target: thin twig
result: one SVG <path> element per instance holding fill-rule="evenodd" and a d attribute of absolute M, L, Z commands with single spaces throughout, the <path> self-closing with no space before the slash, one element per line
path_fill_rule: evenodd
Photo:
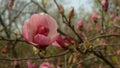
<path fill-rule="evenodd" d="M 47 11 L 43 8 L 36 2 L 33 0 L 30 1 L 32 2 L 38 6 L 43 12 L 47 13 Z"/>
<path fill-rule="evenodd" d="M 12 61 L 16 60 L 16 61 L 29 60 L 33 60 L 44 59 L 56 57 L 62 56 L 70 52 L 68 51 L 70 50 L 67 50 L 63 52 L 55 55 L 43 57 L 35 57 L 23 58 L 0 58 L 0 60 L 8 61 Z"/>
<path fill-rule="evenodd" d="M 70 21 L 68 21 L 66 16 L 63 14 L 61 14 L 63 18 L 64 18 L 67 23 L 65 23 L 67 26 L 68 24 L 68 26 L 74 33 L 76 35 L 80 41 L 81 44 L 83 41 L 81 37 L 79 35 L 75 30 L 74 26 L 70 24 Z M 54 0 L 54 2 L 56 5 L 59 10 L 59 6 L 57 2 L 55 1 L 57 0 Z"/>
<path fill-rule="evenodd" d="M 101 38 L 110 37 L 118 37 L 119 39 L 120 35 L 120 34 L 108 34 L 104 35 L 100 35 L 95 37 L 89 40 L 92 41 L 93 41 L 97 39 L 97 38 Z"/>

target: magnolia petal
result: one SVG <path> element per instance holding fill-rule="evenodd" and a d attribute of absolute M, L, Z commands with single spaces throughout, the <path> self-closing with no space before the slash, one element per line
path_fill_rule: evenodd
<path fill-rule="evenodd" d="M 28 29 L 30 28 L 29 23 L 29 21 L 27 21 L 23 24 L 25 25 L 22 27 L 22 34 L 26 41 L 28 41 L 30 43 L 32 40 L 32 34 L 33 36 L 32 30 Z"/>
<path fill-rule="evenodd" d="M 38 44 L 39 45 L 44 46 L 50 44 L 50 38 L 46 36 L 39 34 L 38 34 L 34 36 L 34 43 Z"/>
<path fill-rule="evenodd" d="M 44 62 L 38 67 L 41 68 L 54 68 L 53 65 L 52 65 L 48 62 Z"/>
<path fill-rule="evenodd" d="M 58 48 L 62 48 L 61 45 L 59 45 L 56 41 L 52 43 L 53 46 Z"/>
<path fill-rule="evenodd" d="M 46 19 L 49 26 L 48 26 L 50 30 L 49 36 L 52 36 L 57 33 L 57 30 L 58 26 L 55 20 L 56 19 L 54 19 L 51 17 L 47 15 L 46 14 Z"/>

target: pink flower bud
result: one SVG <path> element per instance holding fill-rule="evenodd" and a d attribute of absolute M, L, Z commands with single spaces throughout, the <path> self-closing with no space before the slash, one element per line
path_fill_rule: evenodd
<path fill-rule="evenodd" d="M 85 29 L 87 30 L 85 31 L 91 31 L 93 29 L 90 24 L 87 24 Z"/>
<path fill-rule="evenodd" d="M 77 44 L 77 41 L 68 36 L 65 36 L 65 38 L 63 38 L 59 35 L 56 40 L 56 42 L 54 42 L 53 46 L 58 47 L 63 49 L 67 49 L 67 47 L 71 44 Z"/>
<path fill-rule="evenodd" d="M 78 66 L 78 68 L 83 68 L 82 64 L 81 62 Z"/>
<path fill-rule="evenodd" d="M 107 40 L 106 39 L 102 39 L 102 42 L 105 46 L 107 44 Z"/>
<path fill-rule="evenodd" d="M 59 66 L 57 66 L 57 68 L 62 68 Z"/>
<path fill-rule="evenodd" d="M 70 42 L 74 40 L 70 37 L 68 36 L 66 36 L 64 40 L 67 42 Z"/>
<path fill-rule="evenodd" d="M 3 54 L 4 53 L 7 53 L 8 51 L 8 45 L 4 45 L 2 49 Z"/>
<path fill-rule="evenodd" d="M 83 27 L 83 21 L 81 19 L 78 23 L 78 29 L 82 29 Z"/>
<path fill-rule="evenodd" d="M 28 68 L 37 68 L 34 62 L 32 65 L 30 61 L 27 61 L 27 64 Z"/>
<path fill-rule="evenodd" d="M 68 48 L 67 47 L 65 44 L 65 40 L 59 35 L 56 40 L 57 43 L 64 49 Z"/>
<path fill-rule="evenodd" d="M 71 44 L 77 44 L 77 41 L 69 36 L 65 36 L 65 38 L 64 39 L 66 43 Z"/>
<path fill-rule="evenodd" d="M 41 68 L 54 68 L 53 65 L 52 65 L 48 62 L 44 62 L 38 67 Z"/>
<path fill-rule="evenodd" d="M 60 65 L 61 63 L 61 58 L 58 57 L 57 61 L 57 65 Z"/>
<path fill-rule="evenodd" d="M 102 27 L 101 26 L 97 24 L 96 26 L 96 30 L 99 34 L 101 31 Z"/>
<path fill-rule="evenodd" d="M 83 32 L 80 32 L 79 35 L 82 39 L 85 39 L 86 36 L 85 35 Z"/>
<path fill-rule="evenodd" d="M 15 68 L 19 65 L 18 61 L 15 60 L 14 59 L 13 64 Z"/>
<path fill-rule="evenodd" d="M 98 17 L 96 12 L 94 13 L 93 13 L 92 17 L 92 21 L 95 23 L 97 23 Z"/>
<path fill-rule="evenodd" d="M 116 16 L 116 15 L 112 13 L 110 17 L 112 18 L 110 19 L 114 19 Z"/>
<path fill-rule="evenodd" d="M 116 18 L 116 22 L 120 22 L 120 17 L 118 16 L 114 17 Z"/>
<path fill-rule="evenodd" d="M 59 13 L 64 14 L 64 7 L 61 5 L 59 5 Z"/>
<path fill-rule="evenodd" d="M 120 55 L 120 49 L 115 52 L 117 53 L 115 54 Z"/>
<path fill-rule="evenodd" d="M 109 0 L 101 0 L 102 7 L 104 11 L 107 11 L 108 9 L 108 4 L 109 6 L 108 1 Z"/>
<path fill-rule="evenodd" d="M 25 22 L 22 28 L 22 34 L 25 40 L 30 43 L 34 45 L 36 47 L 40 49 L 41 48 L 47 47 L 47 46 L 55 41 L 58 34 L 57 31 L 58 26 L 56 22 L 52 17 L 47 14 L 43 13 L 39 13 L 41 14 L 36 14 L 32 15 L 30 19 Z"/>
<path fill-rule="evenodd" d="M 109 34 L 114 34 L 115 33 L 113 29 L 111 29 L 113 28 L 109 29 Z"/>

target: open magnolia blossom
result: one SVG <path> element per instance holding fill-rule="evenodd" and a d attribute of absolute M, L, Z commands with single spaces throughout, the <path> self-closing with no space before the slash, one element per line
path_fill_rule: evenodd
<path fill-rule="evenodd" d="M 33 44 L 34 44 L 34 46 L 38 48 L 42 48 L 46 47 L 50 44 L 54 42 L 56 39 L 57 34 L 58 36 L 57 30 L 58 26 L 56 22 L 52 17 L 47 14 L 43 13 L 39 13 L 41 14 L 33 14 L 29 20 L 25 21 L 25 22 L 22 28 L 22 34 L 25 40 L 30 43 Z"/>

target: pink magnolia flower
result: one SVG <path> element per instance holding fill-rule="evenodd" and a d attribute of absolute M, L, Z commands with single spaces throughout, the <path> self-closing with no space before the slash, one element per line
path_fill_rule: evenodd
<path fill-rule="evenodd" d="M 82 29 L 83 27 L 83 21 L 81 19 L 78 23 L 78 29 Z"/>
<path fill-rule="evenodd" d="M 37 68 L 35 64 L 33 63 L 32 65 L 30 61 L 27 61 L 27 64 L 28 68 Z"/>
<path fill-rule="evenodd" d="M 56 22 L 52 17 L 47 14 L 43 13 L 39 13 L 41 14 L 33 14 L 30 19 L 25 22 L 22 28 L 22 34 L 26 41 L 30 43 L 34 44 L 35 47 L 40 48 L 46 47 L 50 44 L 54 42 L 56 39 L 57 34 L 57 30 L 58 26 Z"/>
<path fill-rule="evenodd" d="M 108 9 L 108 4 L 109 6 L 108 1 L 109 0 L 101 0 L 101 3 L 104 11 L 107 11 Z"/>
<path fill-rule="evenodd" d="M 38 67 L 41 68 L 54 68 L 53 65 L 52 65 L 48 62 L 44 62 Z"/>

